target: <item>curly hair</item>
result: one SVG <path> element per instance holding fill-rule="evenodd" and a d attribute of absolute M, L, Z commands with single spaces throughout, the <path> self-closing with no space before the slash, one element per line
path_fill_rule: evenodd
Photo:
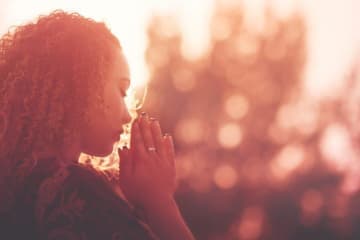
<path fill-rule="evenodd" d="M 104 84 L 104 76 L 111 61 L 114 47 L 121 47 L 119 41 L 110 31 L 105 24 L 82 16 L 77 13 L 68 13 L 61 10 L 56 10 L 48 15 L 39 17 L 36 21 L 9 30 L 0 40 L 0 111 L 8 125 L 0 138 L 0 196 L 11 196 L 11 191 L 16 188 L 36 164 L 36 152 L 46 148 L 59 146 L 73 139 L 74 129 L 88 119 L 88 111 L 89 107 L 101 106 L 103 99 L 100 91 Z"/>

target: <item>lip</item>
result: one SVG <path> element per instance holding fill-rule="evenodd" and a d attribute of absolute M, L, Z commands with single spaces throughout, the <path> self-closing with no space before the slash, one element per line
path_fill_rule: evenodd
<path fill-rule="evenodd" d="M 121 130 L 117 132 L 114 136 L 116 139 L 117 140 L 121 139 L 120 138 L 120 136 L 123 132 L 123 130 Z"/>

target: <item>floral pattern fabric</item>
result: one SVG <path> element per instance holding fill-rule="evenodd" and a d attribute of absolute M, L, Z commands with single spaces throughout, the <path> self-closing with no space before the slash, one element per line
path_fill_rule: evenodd
<path fill-rule="evenodd" d="M 9 216 L 7 221 L 11 223 L 6 232 L 12 237 L 3 239 L 23 239 L 76 240 L 93 240 L 97 239 L 110 240 L 154 240 L 159 239 L 151 230 L 148 225 L 139 218 L 129 204 L 115 193 L 110 184 L 105 177 L 94 169 L 80 164 L 73 164 L 68 166 L 58 167 L 39 167 L 32 173 L 20 194 L 15 205 L 15 209 Z M 20 229 L 17 233 L 15 229 Z M 14 230 L 10 230 L 11 226 Z"/>

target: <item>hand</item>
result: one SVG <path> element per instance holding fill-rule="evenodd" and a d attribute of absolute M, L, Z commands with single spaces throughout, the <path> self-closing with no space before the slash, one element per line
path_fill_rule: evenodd
<path fill-rule="evenodd" d="M 176 180 L 175 157 L 172 137 L 168 135 L 163 136 L 161 130 L 159 122 L 153 119 L 151 121 L 146 114 L 142 114 L 142 116 L 134 121 L 131 131 L 131 136 L 130 149 L 119 149 L 120 161 L 120 172 L 119 176 L 120 186 L 124 194 L 129 202 L 136 206 L 147 208 L 173 197 L 177 185 Z"/>

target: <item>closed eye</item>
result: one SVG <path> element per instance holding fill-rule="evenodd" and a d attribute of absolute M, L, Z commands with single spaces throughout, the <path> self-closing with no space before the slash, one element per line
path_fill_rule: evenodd
<path fill-rule="evenodd" d="M 127 95 L 126 91 L 125 91 L 122 89 L 120 89 L 121 95 L 125 98 Z"/>
<path fill-rule="evenodd" d="M 130 79 L 126 77 L 122 77 L 124 78 L 120 78 L 120 86 L 119 88 L 122 96 L 125 97 L 127 96 L 127 90 L 129 89 L 130 85 Z"/>

